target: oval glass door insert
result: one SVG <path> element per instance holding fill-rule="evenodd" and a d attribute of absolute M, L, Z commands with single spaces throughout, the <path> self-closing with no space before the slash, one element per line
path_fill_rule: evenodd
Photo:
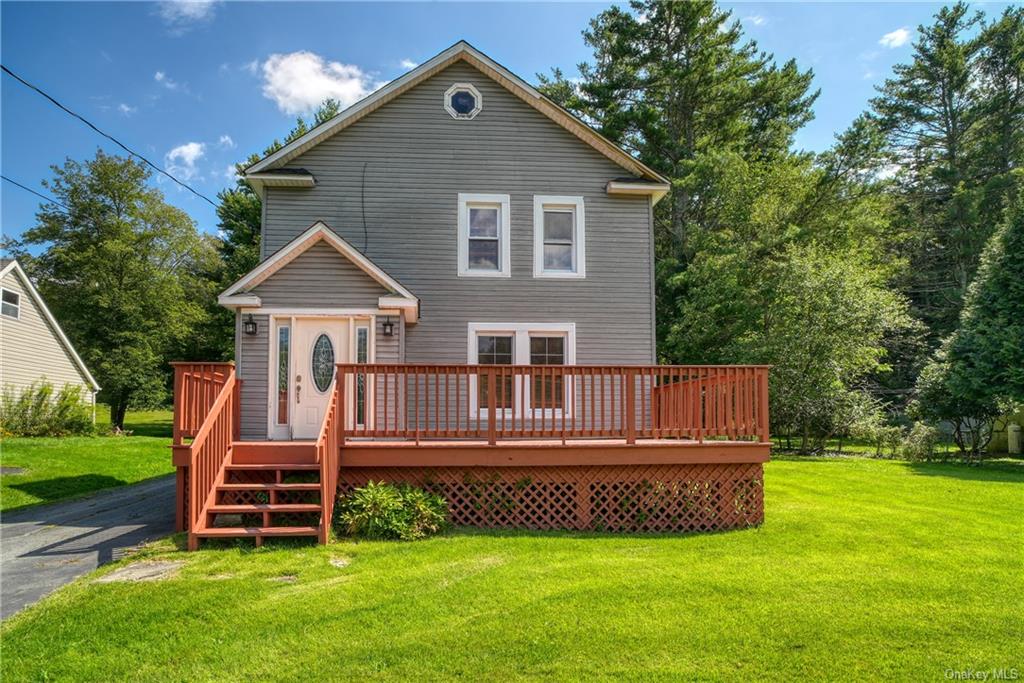
<path fill-rule="evenodd" d="M 325 334 L 320 334 L 312 348 L 311 373 L 316 389 L 321 392 L 326 392 L 332 384 L 335 359 L 333 345 L 329 337 Z"/>

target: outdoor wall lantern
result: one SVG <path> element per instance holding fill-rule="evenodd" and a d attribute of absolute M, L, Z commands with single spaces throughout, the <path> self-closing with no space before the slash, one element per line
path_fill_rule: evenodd
<path fill-rule="evenodd" d="M 392 337 L 394 334 L 394 325 L 390 318 L 391 317 L 387 317 L 382 324 L 382 332 L 384 336 L 388 337 Z"/>
<path fill-rule="evenodd" d="M 257 334 L 257 324 L 252 314 L 248 314 L 247 318 L 243 324 L 245 334 L 251 336 Z"/>

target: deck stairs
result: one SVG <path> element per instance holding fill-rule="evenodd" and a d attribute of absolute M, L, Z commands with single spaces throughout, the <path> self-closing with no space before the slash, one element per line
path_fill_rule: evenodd
<path fill-rule="evenodd" d="M 331 523 L 324 519 L 321 499 L 320 466 L 316 461 L 316 445 L 314 441 L 272 442 L 236 442 L 232 444 L 230 459 L 224 468 L 223 483 L 217 484 L 214 502 L 205 509 L 205 518 L 194 533 L 199 538 L 253 538 L 258 546 L 268 537 L 318 537 L 322 525 Z"/>

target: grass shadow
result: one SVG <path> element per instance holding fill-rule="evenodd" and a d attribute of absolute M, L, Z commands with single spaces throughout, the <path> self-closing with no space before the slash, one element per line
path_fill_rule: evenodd
<path fill-rule="evenodd" d="M 59 477 L 19 483 L 8 483 L 7 487 L 30 495 L 45 503 L 60 500 L 94 491 L 126 485 L 126 481 L 112 476 L 93 474 L 84 474 L 75 476 Z"/>
<path fill-rule="evenodd" d="M 962 463 L 938 462 L 912 462 L 904 463 L 912 473 L 923 476 L 940 477 L 946 477 L 968 481 L 993 481 L 1017 483 L 1024 483 L 1024 460 L 1001 458 L 997 460 L 983 461 L 982 465 L 970 465 Z"/>
<path fill-rule="evenodd" d="M 131 432 L 133 436 L 137 436 L 154 437 L 171 439 L 173 435 L 173 428 L 170 422 L 166 422 L 153 421 L 155 422 L 135 423 L 130 423 L 126 422 L 125 429 Z"/>

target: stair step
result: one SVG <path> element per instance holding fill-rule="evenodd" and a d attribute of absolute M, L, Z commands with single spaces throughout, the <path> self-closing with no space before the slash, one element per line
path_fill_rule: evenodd
<path fill-rule="evenodd" d="M 321 512 L 322 508 L 319 504 L 297 503 L 288 503 L 284 504 L 221 504 L 211 506 L 208 511 L 211 513 L 226 514 L 241 514 L 253 512 Z"/>
<path fill-rule="evenodd" d="M 236 491 L 259 490 L 296 491 L 320 491 L 320 483 L 229 483 L 222 484 L 217 487 L 219 491 Z"/>
<path fill-rule="evenodd" d="M 292 527 L 214 527 L 204 529 L 194 532 L 195 536 L 207 538 L 218 537 L 291 536 L 315 536 L 319 534 L 318 528 L 311 526 L 296 526 Z"/>
<path fill-rule="evenodd" d="M 274 471 L 278 470 L 293 471 L 320 471 L 320 465 L 313 463 L 300 463 L 296 464 L 282 463 L 275 463 L 271 464 L 229 464 L 225 466 L 227 470 L 242 471 Z"/>

